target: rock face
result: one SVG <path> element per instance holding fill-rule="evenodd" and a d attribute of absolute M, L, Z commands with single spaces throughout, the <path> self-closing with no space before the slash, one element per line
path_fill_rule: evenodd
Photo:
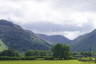
<path fill-rule="evenodd" d="M 96 30 L 93 31 L 87 34 L 81 36 L 74 40 L 73 43 L 74 43 L 73 48 L 74 51 L 96 51 Z"/>
<path fill-rule="evenodd" d="M 41 39 L 40 39 L 36 36 L 35 35 L 33 32 L 25 30 L 21 27 L 18 25 L 12 23 L 12 22 L 5 20 L 0 20 L 0 38 L 4 43 L 5 44 L 9 47 L 7 48 L 10 48 L 18 50 L 22 52 L 24 52 L 32 49 L 41 50 L 46 50 L 50 49 L 51 46 L 45 41 Z"/>
<path fill-rule="evenodd" d="M 52 35 L 50 36 L 42 34 L 37 34 L 38 37 L 45 40 L 51 44 L 58 44 L 56 43 L 65 44 L 71 44 L 71 40 L 70 40 L 67 38 L 61 35 Z"/>

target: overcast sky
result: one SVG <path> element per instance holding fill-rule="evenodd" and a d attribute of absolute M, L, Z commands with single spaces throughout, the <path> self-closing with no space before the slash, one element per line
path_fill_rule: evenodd
<path fill-rule="evenodd" d="M 53 34 L 57 34 L 64 35 L 69 38 L 72 39 L 76 38 L 76 37 L 85 33 L 87 33 L 91 31 L 96 28 L 96 0 L 0 0 L 0 19 L 5 19 L 13 21 L 13 22 L 18 24 L 22 26 L 26 29 L 32 30 L 33 32 L 37 33 L 50 34 L 48 35 Z"/>

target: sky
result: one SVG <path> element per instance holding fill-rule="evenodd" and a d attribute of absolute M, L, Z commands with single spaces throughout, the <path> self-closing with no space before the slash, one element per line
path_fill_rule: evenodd
<path fill-rule="evenodd" d="M 63 35 L 69 38 L 70 39 L 74 39 L 79 36 L 92 31 L 92 30 L 96 28 L 96 0 L 0 0 L 0 19 L 4 19 L 9 20 L 15 23 L 20 25 L 25 29 L 30 30 L 36 33 L 46 34 L 49 35 L 53 35 L 57 34 L 58 35 Z"/>

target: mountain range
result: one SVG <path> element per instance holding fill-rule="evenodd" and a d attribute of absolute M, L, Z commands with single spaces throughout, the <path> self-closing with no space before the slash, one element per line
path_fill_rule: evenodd
<path fill-rule="evenodd" d="M 51 45 L 49 44 L 47 44 L 49 43 L 41 39 L 36 36 L 35 35 L 32 31 L 26 30 L 25 30 L 20 26 L 9 21 L 5 20 L 0 20 L 0 39 L 3 43 L 4 42 L 5 45 L 10 49 L 15 49 L 19 51 L 24 52 L 32 49 L 37 50 L 47 50 L 51 48 Z"/>
<path fill-rule="evenodd" d="M 77 38 L 73 40 L 70 40 L 64 36 L 60 35 L 52 35 L 38 34 L 31 32 L 33 31 L 23 29 L 22 27 L 9 21 L 3 19 L 1 20 L 0 21 L 0 51 L 1 51 L 9 49 L 15 49 L 21 52 L 25 52 L 29 50 L 50 50 L 53 45 L 58 43 L 62 44 L 66 44 L 71 45 L 71 49 L 74 51 L 89 51 L 93 50 L 91 51 L 96 51 L 96 45 L 95 47 L 96 43 L 96 30 L 93 30 L 92 32 L 82 35 Z"/>

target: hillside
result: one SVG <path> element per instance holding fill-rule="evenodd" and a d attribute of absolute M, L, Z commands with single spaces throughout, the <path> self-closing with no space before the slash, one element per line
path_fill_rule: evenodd
<path fill-rule="evenodd" d="M 8 48 L 1 39 L 0 42 L 0 52 L 4 50 L 7 50 Z"/>
<path fill-rule="evenodd" d="M 87 34 L 81 36 L 77 38 L 73 41 L 74 45 L 73 43 L 73 50 L 76 51 L 96 51 L 96 30 L 93 31 Z"/>
<path fill-rule="evenodd" d="M 50 49 L 51 46 L 45 41 L 41 39 L 38 38 L 38 36 L 37 38 L 33 32 L 26 30 L 25 30 L 21 27 L 18 25 L 12 23 L 12 22 L 5 20 L 0 20 L 0 38 L 4 43 L 5 44 L 9 47 L 7 48 L 10 48 L 18 50 L 22 52 L 24 52 L 32 49 L 41 50 L 46 50 Z"/>
<path fill-rule="evenodd" d="M 42 34 L 37 34 L 38 37 L 47 41 L 51 44 L 55 44 L 59 43 L 64 44 L 70 44 L 71 42 L 72 41 L 67 38 L 61 35 L 49 35 L 51 36 Z"/>

